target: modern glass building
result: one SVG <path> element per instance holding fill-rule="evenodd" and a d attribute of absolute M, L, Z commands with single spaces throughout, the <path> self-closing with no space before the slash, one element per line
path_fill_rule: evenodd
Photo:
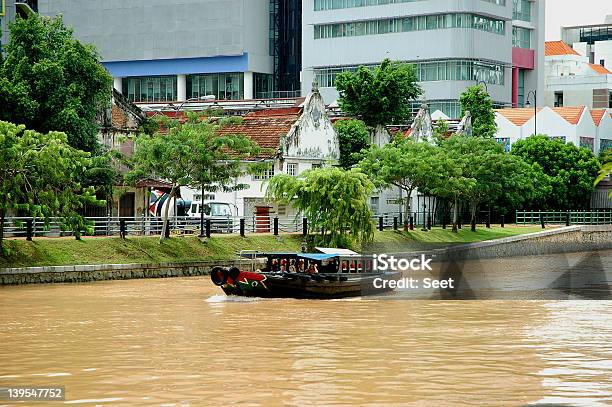
<path fill-rule="evenodd" d="M 208 97 L 223 100 L 250 99 L 258 97 L 274 97 L 277 90 L 299 89 L 299 75 L 301 60 L 299 56 L 300 44 L 287 41 L 281 30 L 296 24 L 301 35 L 301 16 L 295 13 L 296 0 L 172 0 L 162 1 L 138 0 L 109 2 L 96 0 L 62 1 L 40 0 L 40 13 L 49 16 L 63 15 L 64 22 L 74 28 L 76 36 L 81 40 L 96 45 L 101 55 L 104 65 L 114 78 L 115 87 L 131 101 L 145 103 L 164 103 Z M 300 63 L 287 63 L 291 56 Z M 286 50 L 289 45 L 295 46 L 292 53 Z"/>
<path fill-rule="evenodd" d="M 432 110 L 440 110 L 453 118 L 460 117 L 459 96 L 467 86 L 484 82 L 496 106 L 523 106 L 528 95 L 534 104 L 534 91 L 542 90 L 544 85 L 544 0 L 313 0 L 303 0 L 303 58 L 302 87 L 304 95 L 310 91 L 313 80 L 316 80 L 327 103 L 333 102 L 338 96 L 334 87 L 336 75 L 344 71 L 354 71 L 360 66 L 375 67 L 385 58 L 413 63 L 424 91 L 423 99 L 428 101 Z"/>
<path fill-rule="evenodd" d="M 603 24 L 588 25 L 565 27 L 561 28 L 561 36 L 562 40 L 573 48 L 580 54 L 588 57 L 590 63 L 601 65 L 612 71 L 612 15 L 607 15 Z"/>

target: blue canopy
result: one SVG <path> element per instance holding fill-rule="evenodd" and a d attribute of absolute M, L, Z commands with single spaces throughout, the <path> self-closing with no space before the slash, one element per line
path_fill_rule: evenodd
<path fill-rule="evenodd" d="M 298 257 L 307 259 L 312 260 L 319 261 L 326 260 L 339 257 L 339 255 L 337 254 L 312 253 L 311 253 L 303 253 L 298 255 Z"/>

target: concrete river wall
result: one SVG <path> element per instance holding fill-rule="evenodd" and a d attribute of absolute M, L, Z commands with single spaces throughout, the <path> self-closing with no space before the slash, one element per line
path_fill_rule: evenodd
<path fill-rule="evenodd" d="M 218 260 L 210 261 L 150 264 L 122 264 L 55 266 L 20 268 L 8 268 L 0 269 L 0 285 L 32 284 L 41 283 L 65 283 L 131 279 L 197 276 L 207 275 L 214 266 L 221 265 L 226 267 L 251 265 L 249 260 Z M 438 260 L 462 258 L 499 258 L 556 253 L 600 250 L 612 248 L 612 225 L 604 226 L 573 226 L 506 238 L 457 246 L 447 249 L 433 250 Z"/>

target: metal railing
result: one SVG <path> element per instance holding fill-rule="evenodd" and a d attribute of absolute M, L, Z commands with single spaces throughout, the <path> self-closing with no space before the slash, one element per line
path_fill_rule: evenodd
<path fill-rule="evenodd" d="M 516 211 L 516 223 L 524 225 L 531 224 L 540 224 L 544 221 L 544 224 L 587 225 L 595 225 L 612 224 L 612 209 L 593 209 L 591 210 L 550 211 Z"/>

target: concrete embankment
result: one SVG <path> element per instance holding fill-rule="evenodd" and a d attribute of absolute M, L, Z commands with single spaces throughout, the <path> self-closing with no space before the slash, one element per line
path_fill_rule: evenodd
<path fill-rule="evenodd" d="M 605 226 L 573 226 L 493 240 L 456 246 L 451 248 L 427 251 L 436 255 L 437 260 L 480 258 L 502 258 L 533 255 L 612 249 L 612 225 Z M 246 265 L 251 262 L 243 260 L 209 260 L 209 261 L 144 264 L 117 264 L 95 265 L 54 266 L 0 269 L 0 285 L 85 282 L 107 280 L 200 276 L 209 274 L 213 266 L 222 265 L 226 267 Z"/>
<path fill-rule="evenodd" d="M 447 259 L 503 258 L 512 257 L 561 253 L 582 252 L 599 250 L 612 249 L 612 225 L 591 225 L 587 226 L 572 226 L 521 235 L 492 240 L 455 246 L 450 248 L 432 251 L 438 259 L 443 261 Z"/>
<path fill-rule="evenodd" d="M 55 266 L 0 269 L 0 285 L 32 284 L 45 283 L 65 283 L 86 282 L 108 280 L 117 280 L 151 278 L 162 278 L 196 276 L 208 275 L 213 267 L 219 265 L 226 267 L 250 265 L 250 261 L 240 260 L 228 260 L 224 261 L 210 261 L 150 264 L 115 264 L 99 265 Z"/>

